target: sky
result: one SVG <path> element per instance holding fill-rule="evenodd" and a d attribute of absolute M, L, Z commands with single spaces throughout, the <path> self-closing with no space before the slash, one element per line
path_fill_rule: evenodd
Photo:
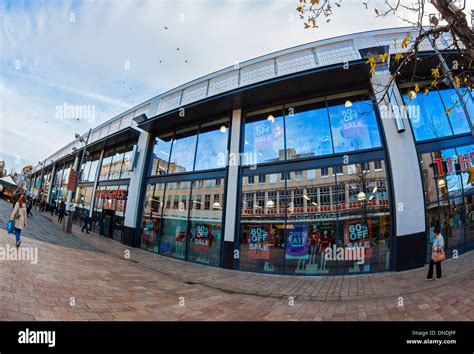
<path fill-rule="evenodd" d="M 179 85 L 230 65 L 272 52 L 308 42 L 362 31 L 407 25 L 396 15 L 381 19 L 375 17 L 374 7 L 380 7 L 384 0 L 369 0 L 368 11 L 361 0 L 342 0 L 342 7 L 336 7 L 329 23 L 323 21 L 319 28 L 306 30 L 296 11 L 298 0 L 162 0 L 44 1 L 0 0 L 0 160 L 5 160 L 7 168 L 18 171 L 27 164 L 36 164 L 73 140 L 75 133 L 83 133 L 128 109 L 144 101 Z M 84 107 L 87 113 L 70 117 L 62 113 L 70 105 Z M 468 0 L 471 9 L 474 0 Z"/>

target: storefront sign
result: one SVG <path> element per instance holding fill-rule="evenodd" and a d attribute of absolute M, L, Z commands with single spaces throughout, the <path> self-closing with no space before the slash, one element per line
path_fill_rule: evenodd
<path fill-rule="evenodd" d="M 287 236 L 286 255 L 286 259 L 309 259 L 308 247 L 309 243 L 308 232 L 308 226 L 305 224 L 301 225 L 295 225 L 292 230 L 289 230 Z"/>
<path fill-rule="evenodd" d="M 71 169 L 68 180 L 67 189 L 69 191 L 73 191 L 76 184 L 77 176 L 77 172 L 73 169 Z"/>
<path fill-rule="evenodd" d="M 209 252 L 211 245 L 212 245 L 213 237 L 209 230 L 209 226 L 207 225 L 197 225 L 195 229 L 195 233 L 193 241 L 193 247 L 194 251 L 199 252 Z"/>
<path fill-rule="evenodd" d="M 270 257 L 269 241 L 270 229 L 270 225 L 250 225 L 249 248 L 248 257 L 254 259 L 261 259 L 268 260 Z"/>
<path fill-rule="evenodd" d="M 320 221 L 331 220 L 335 220 L 339 217 L 341 217 L 341 213 L 339 212 L 331 212 L 329 213 L 316 213 L 304 214 L 288 215 L 288 218 L 300 221 Z"/>
<path fill-rule="evenodd" d="M 108 190 L 98 189 L 97 189 L 95 193 L 96 197 L 99 198 L 103 199 L 120 200 L 125 200 L 127 199 L 128 191 L 123 189 Z"/>
<path fill-rule="evenodd" d="M 371 223 L 368 219 L 366 223 L 358 221 L 352 221 L 346 222 L 345 233 L 345 242 L 348 248 L 360 247 L 365 249 L 365 257 L 370 257 L 372 253 L 371 242 L 372 242 Z"/>
<path fill-rule="evenodd" d="M 436 177 L 443 177 L 444 175 L 448 175 L 459 171 L 466 172 L 469 168 L 474 167 L 474 152 L 470 154 L 460 155 L 450 157 L 434 158 L 432 166 Z"/>

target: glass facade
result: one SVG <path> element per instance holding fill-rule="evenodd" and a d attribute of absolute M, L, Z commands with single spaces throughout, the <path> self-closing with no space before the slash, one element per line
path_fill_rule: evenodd
<path fill-rule="evenodd" d="M 257 272 L 296 274 L 346 274 L 389 270 L 391 229 L 389 199 L 385 163 L 378 161 L 377 170 L 375 160 L 367 163 L 350 166 L 331 166 L 329 175 L 321 169 L 288 172 L 289 177 L 274 183 L 268 175 L 267 182 L 256 185 L 248 183 L 248 177 L 243 177 L 241 212 L 240 251 L 240 269 Z"/>
<path fill-rule="evenodd" d="M 372 102 L 366 95 L 336 100 L 324 100 L 316 103 L 287 105 L 282 109 L 247 115 L 244 134 L 244 165 L 308 158 L 381 147 L 380 134 Z"/>
<path fill-rule="evenodd" d="M 52 186 L 52 190 L 50 202 L 53 203 L 59 203 L 67 200 L 67 186 L 69 175 L 70 170 L 72 166 L 70 165 L 65 165 L 58 169 L 57 169 L 54 177 L 54 181 Z"/>
<path fill-rule="evenodd" d="M 162 183 L 152 183 L 147 185 L 142 228 L 141 248 L 172 257 L 215 266 L 220 265 L 220 254 L 222 239 L 222 212 L 224 200 L 224 192 L 225 184 L 221 178 L 211 180 L 185 181 Z"/>
<path fill-rule="evenodd" d="M 405 94 L 403 98 L 407 106 L 408 113 L 415 138 L 418 141 L 429 140 L 451 136 L 459 134 L 470 133 L 470 127 L 460 100 L 454 89 L 444 89 L 446 90 L 432 91 L 427 94 L 419 93 L 411 100 Z M 472 93 L 465 88 L 461 88 L 460 91 L 465 105 L 472 120 L 474 115 L 474 105 Z"/>
<path fill-rule="evenodd" d="M 222 120 L 208 125 L 203 125 L 183 131 L 177 131 L 167 135 L 156 137 L 153 147 L 153 161 L 150 176 L 180 173 L 187 173 L 196 171 L 226 168 L 226 163 L 229 125 L 228 120 Z"/>
<path fill-rule="evenodd" d="M 99 181 L 113 180 L 118 179 L 124 179 L 129 178 L 129 171 L 131 163 L 133 144 L 119 146 L 112 149 L 108 149 L 105 153 L 102 162 L 99 177 Z M 89 178 L 95 178 L 90 173 Z"/>
<path fill-rule="evenodd" d="M 459 254 L 474 246 L 474 194 L 473 183 L 469 179 L 468 169 L 474 165 L 474 145 L 469 145 L 419 154 L 424 188 L 428 236 L 427 249 L 427 262 L 431 255 L 431 247 L 434 240 L 434 228 L 438 227 L 444 237 L 448 257 L 455 252 Z"/>

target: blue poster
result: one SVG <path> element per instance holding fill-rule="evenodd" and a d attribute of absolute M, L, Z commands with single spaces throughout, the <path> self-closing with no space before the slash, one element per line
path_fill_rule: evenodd
<path fill-rule="evenodd" d="M 294 225 L 292 229 L 288 230 L 287 236 L 286 253 L 285 259 L 309 259 L 308 246 L 309 246 L 308 229 L 307 224 L 301 224 L 297 225 Z"/>

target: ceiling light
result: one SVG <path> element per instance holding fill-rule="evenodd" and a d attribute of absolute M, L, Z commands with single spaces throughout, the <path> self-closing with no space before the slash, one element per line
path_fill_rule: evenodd
<path fill-rule="evenodd" d="M 345 107 L 347 108 L 352 107 L 352 102 L 349 100 L 348 99 L 345 103 Z"/>
<path fill-rule="evenodd" d="M 360 201 L 362 201 L 366 199 L 366 194 L 363 192 L 359 192 L 357 196 L 357 199 Z"/>
<path fill-rule="evenodd" d="M 275 117 L 274 116 L 270 114 L 267 118 L 267 120 L 271 121 L 273 124 L 275 121 Z"/>
<path fill-rule="evenodd" d="M 222 133 L 226 133 L 227 129 L 225 125 L 222 125 L 220 128 L 220 132 Z"/>

